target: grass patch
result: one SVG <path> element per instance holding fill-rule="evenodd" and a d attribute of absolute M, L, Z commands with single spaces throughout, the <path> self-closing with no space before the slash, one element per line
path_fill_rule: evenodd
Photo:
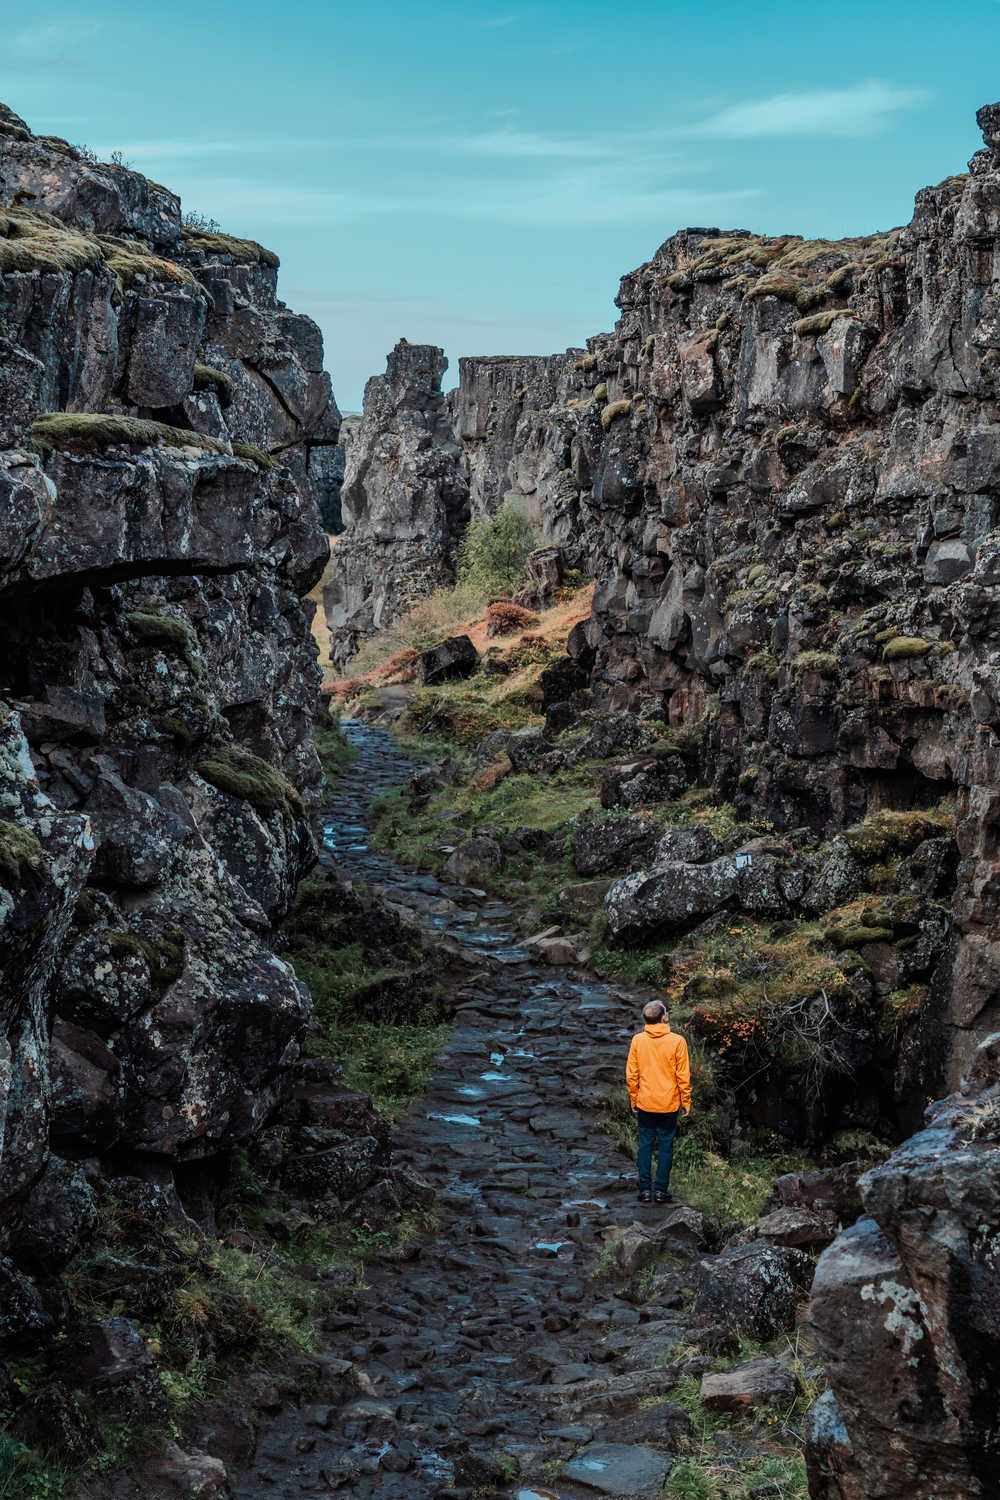
<path fill-rule="evenodd" d="M 287 956 L 313 996 L 314 1010 L 308 1048 L 314 1055 L 334 1056 L 342 1063 L 346 1083 L 371 1094 L 376 1107 L 392 1119 L 404 1111 L 433 1075 L 435 1057 L 447 1039 L 448 1029 L 441 1016 L 434 966 L 419 929 L 405 923 L 365 893 L 342 888 L 325 877 L 314 875 L 302 883 L 285 929 L 289 944 Z"/>

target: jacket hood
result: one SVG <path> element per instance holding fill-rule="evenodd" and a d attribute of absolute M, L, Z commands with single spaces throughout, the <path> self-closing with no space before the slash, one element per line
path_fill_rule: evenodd
<path fill-rule="evenodd" d="M 654 1037 L 659 1037 L 670 1033 L 671 1029 L 669 1023 L 664 1021 L 656 1023 L 645 1023 L 644 1028 L 645 1032 Z"/>

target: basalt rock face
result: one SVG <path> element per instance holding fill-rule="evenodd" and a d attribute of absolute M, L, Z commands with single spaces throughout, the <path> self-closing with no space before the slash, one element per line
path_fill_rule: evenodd
<path fill-rule="evenodd" d="M 324 607 L 333 640 L 332 659 L 340 664 L 351 658 L 362 640 L 404 613 L 412 601 L 453 578 L 455 549 L 469 518 L 469 491 L 441 382 L 448 364 L 441 349 L 400 342 L 389 356 L 385 376 L 373 377 L 366 385 L 363 414 L 348 447 L 340 504 L 346 529 L 335 548 L 331 575 L 324 587 Z"/>
<path fill-rule="evenodd" d="M 681 231 L 621 284 L 615 332 L 589 340 L 588 351 L 545 359 L 463 359 L 459 389 L 451 396 L 473 515 L 514 497 L 540 520 L 546 540 L 597 579 L 592 618 L 572 634 L 569 650 L 589 675 L 596 709 L 661 711 L 672 726 L 700 733 L 699 777 L 745 819 L 763 815 L 779 832 L 807 828 L 825 837 L 878 811 L 929 807 L 957 797 L 959 862 L 951 908 L 955 931 L 920 1021 L 926 1044 L 924 1096 L 957 1077 L 1000 1013 L 1000 945 L 993 898 L 1000 746 L 998 585 L 1000 581 L 1000 154 L 993 108 L 980 112 L 987 146 L 973 157 L 969 172 L 918 193 L 913 221 L 903 229 L 837 243 L 698 229 Z M 362 594 L 372 577 L 362 564 L 350 586 Z M 364 488 L 374 495 L 381 480 L 369 471 Z"/>
<path fill-rule="evenodd" d="M 303 596 L 319 579 L 329 548 L 314 503 L 339 427 L 317 327 L 276 298 L 276 258 L 252 242 L 182 226 L 178 198 L 131 170 L 91 163 L 62 141 L 36 137 L 8 110 L 0 116 L 0 572 L 0 1008 L 0 1217 L 6 1238 L 62 1196 L 65 1223 L 78 1222 L 72 1181 L 46 1167 L 51 1155 L 187 1164 L 224 1154 L 254 1135 L 280 1097 L 310 1011 L 308 993 L 273 950 L 273 931 L 315 855 L 307 809 L 322 780 L 308 733 L 319 679 Z"/>
<path fill-rule="evenodd" d="M 887 1162 L 861 1179 L 864 1215 L 823 1253 L 813 1285 L 810 1320 L 832 1386 L 810 1415 L 808 1457 L 813 1500 L 904 1500 L 974 1500 L 995 1494 L 1000 1452 L 995 1416 L 1000 1370 L 1000 1283 L 997 1264 L 1000 1213 L 1000 1033 L 982 1044 L 958 1093 L 929 1107 L 926 1128 L 906 1142 Z"/>

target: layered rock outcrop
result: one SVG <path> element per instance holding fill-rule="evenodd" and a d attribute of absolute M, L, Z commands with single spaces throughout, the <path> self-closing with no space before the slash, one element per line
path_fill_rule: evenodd
<path fill-rule="evenodd" d="M 303 596 L 320 577 L 329 548 L 315 508 L 339 425 L 317 327 L 277 299 L 277 258 L 253 242 L 184 226 L 177 196 L 124 167 L 100 165 L 0 112 L 0 633 L 5 647 L 0 665 L 0 1203 L 5 1247 L 19 1220 L 33 1221 L 38 1193 L 76 1192 L 73 1177 L 52 1176 L 51 1155 L 189 1164 L 230 1151 L 257 1131 L 280 1095 L 309 1014 L 309 994 L 273 949 L 272 936 L 315 852 L 307 811 L 322 778 L 309 733 L 319 676 Z"/>
<path fill-rule="evenodd" d="M 386 375 L 372 378 L 366 386 L 363 415 L 348 447 L 340 504 L 346 529 L 336 546 L 331 573 L 324 587 L 324 607 L 331 632 L 333 660 L 342 664 L 354 654 L 361 640 L 389 624 L 416 599 L 453 578 L 455 549 L 469 518 L 469 491 L 441 382 L 448 364 L 441 349 L 432 346 L 410 345 L 402 339 L 388 358 Z"/>

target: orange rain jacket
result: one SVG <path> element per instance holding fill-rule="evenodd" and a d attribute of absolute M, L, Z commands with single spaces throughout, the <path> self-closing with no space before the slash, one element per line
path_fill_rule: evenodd
<path fill-rule="evenodd" d="M 673 1033 L 667 1022 L 644 1025 L 644 1030 L 633 1037 L 626 1066 L 626 1081 L 632 1106 L 649 1112 L 672 1113 L 680 1108 L 689 1109 L 691 1105 L 690 1068 L 687 1044 L 679 1034 Z"/>

